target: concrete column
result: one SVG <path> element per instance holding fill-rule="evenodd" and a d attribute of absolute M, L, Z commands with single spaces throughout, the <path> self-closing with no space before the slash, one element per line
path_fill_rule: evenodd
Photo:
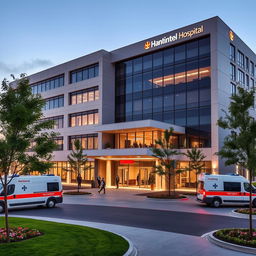
<path fill-rule="evenodd" d="M 105 176 L 106 180 L 106 186 L 109 187 L 111 186 L 111 160 L 107 160 L 106 163 L 106 178 Z"/>
<path fill-rule="evenodd" d="M 162 189 L 161 184 L 161 176 L 157 174 L 155 174 L 155 190 L 161 190 Z M 159 161 L 157 160 L 156 160 L 155 163 L 157 166 Z"/>
<path fill-rule="evenodd" d="M 66 181 L 69 185 L 71 182 L 71 172 L 69 171 L 67 171 L 67 179 Z"/>

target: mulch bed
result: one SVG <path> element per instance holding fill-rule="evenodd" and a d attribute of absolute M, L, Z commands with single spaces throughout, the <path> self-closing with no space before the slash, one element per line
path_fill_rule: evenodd
<path fill-rule="evenodd" d="M 238 213 L 245 214 L 249 214 L 249 208 L 239 208 L 241 209 L 236 209 L 235 212 Z M 252 214 L 255 215 L 256 215 L 256 210 L 254 207 L 252 210 Z"/>
<path fill-rule="evenodd" d="M 166 198 L 168 195 L 168 191 L 159 191 L 155 192 L 151 192 L 145 193 L 135 194 L 138 196 L 146 196 L 150 198 Z M 191 192 L 186 193 L 181 191 L 175 193 L 180 196 L 184 196 L 179 198 L 185 198 L 187 197 L 183 195 L 196 195 L 196 191 L 195 193 Z M 174 199 L 173 197 L 172 199 Z M 176 197 L 175 199 L 177 199 Z"/>

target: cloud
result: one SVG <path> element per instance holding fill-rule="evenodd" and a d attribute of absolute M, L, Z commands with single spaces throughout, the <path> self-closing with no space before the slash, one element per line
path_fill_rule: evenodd
<path fill-rule="evenodd" d="M 28 73 L 33 70 L 41 68 L 49 67 L 49 66 L 53 65 L 52 61 L 45 59 L 32 59 L 34 60 L 26 61 L 18 65 L 8 64 L 4 62 L 0 61 L 0 73 L 9 76 L 10 74 L 14 74 L 16 75 L 22 73 Z"/>

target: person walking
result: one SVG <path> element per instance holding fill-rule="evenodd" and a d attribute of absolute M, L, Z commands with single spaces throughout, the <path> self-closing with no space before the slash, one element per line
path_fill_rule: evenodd
<path fill-rule="evenodd" d="M 78 174 L 77 179 L 78 189 L 78 193 L 80 188 L 81 189 L 82 178 L 80 174 Z"/>
<path fill-rule="evenodd" d="M 116 189 L 120 188 L 119 187 L 119 183 L 120 179 L 118 175 L 117 174 L 115 179 L 116 183 Z"/>
<path fill-rule="evenodd" d="M 96 180 L 97 178 L 98 188 L 100 188 L 101 182 L 101 178 L 102 177 L 98 176 L 97 176 Z"/>
<path fill-rule="evenodd" d="M 98 191 L 100 194 L 103 189 L 104 193 L 105 195 L 105 188 L 106 184 L 104 178 L 101 179 L 100 190 Z"/>
<path fill-rule="evenodd" d="M 140 186 L 140 174 L 139 172 L 136 179 L 137 181 L 137 185 Z"/>

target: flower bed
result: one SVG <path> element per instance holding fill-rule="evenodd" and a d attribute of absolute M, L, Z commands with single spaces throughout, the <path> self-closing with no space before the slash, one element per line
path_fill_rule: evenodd
<path fill-rule="evenodd" d="M 215 237 L 223 241 L 239 245 L 244 246 L 246 246 L 256 248 L 256 229 L 253 230 L 253 237 L 251 241 L 249 237 L 249 233 L 248 229 L 224 229 L 218 231 L 213 234 L 214 236 Z"/>
<path fill-rule="evenodd" d="M 182 199 L 186 198 L 186 196 L 178 194 L 172 195 L 174 194 L 168 195 L 170 194 L 163 192 L 165 193 L 157 193 L 155 194 L 153 193 L 147 196 L 149 198 L 164 199 Z"/>
<path fill-rule="evenodd" d="M 249 214 L 249 208 L 239 208 L 241 209 L 236 209 L 235 212 L 243 214 Z M 252 214 L 255 215 L 256 215 L 256 210 L 254 207 L 252 210 Z"/>
<path fill-rule="evenodd" d="M 9 233 L 10 240 L 11 242 L 15 242 L 24 240 L 39 236 L 43 235 L 44 234 L 35 229 L 32 229 L 20 227 L 13 227 L 15 228 L 10 228 L 10 235 Z M 0 228 L 0 243 L 5 243 L 7 238 L 6 228 Z"/>

